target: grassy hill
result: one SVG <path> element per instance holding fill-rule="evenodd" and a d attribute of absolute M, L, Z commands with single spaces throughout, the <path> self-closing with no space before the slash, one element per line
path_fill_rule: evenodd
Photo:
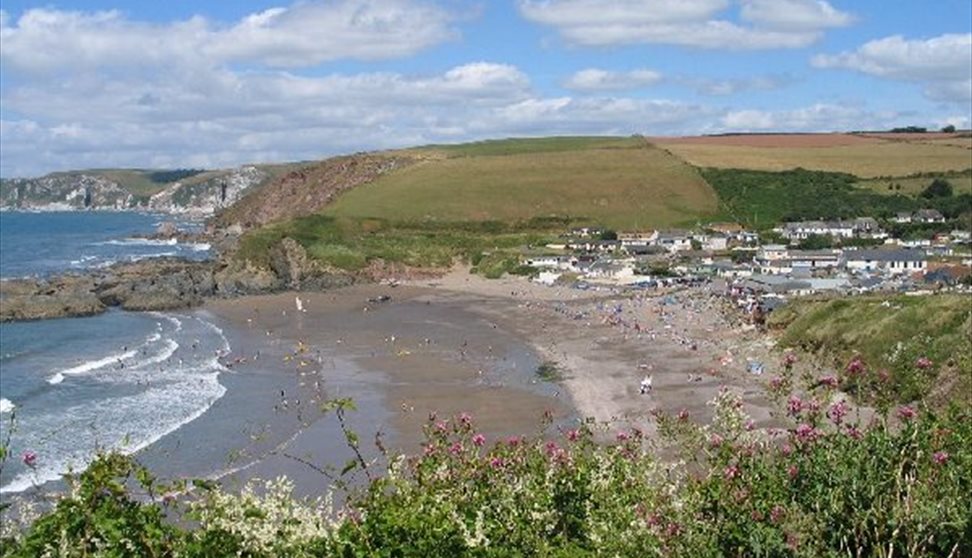
<path fill-rule="evenodd" d="M 423 157 L 421 162 L 388 174 L 344 194 L 324 210 L 324 214 L 337 218 L 372 218 L 407 222 L 496 221 L 507 223 L 526 221 L 536 217 L 556 216 L 620 229 L 670 226 L 693 223 L 698 219 L 713 215 L 717 208 L 717 196 L 693 167 L 637 138 L 543 138 L 493 141 L 453 146 L 432 146 L 412 151 Z"/>
<path fill-rule="evenodd" d="M 933 398 L 940 401 L 963 401 L 967 403 L 972 392 L 972 308 L 966 294 L 949 294 L 930 296 L 872 296 L 825 300 L 802 299 L 794 301 L 770 315 L 769 326 L 782 332 L 781 344 L 800 347 L 827 356 L 839 370 L 855 354 L 859 354 L 874 376 L 875 383 L 865 386 L 872 396 L 882 389 L 888 389 L 892 397 L 901 401 L 909 401 L 930 392 Z M 915 364 L 920 356 L 930 358 L 934 366 L 928 370 L 917 370 Z M 877 373 L 883 369 L 891 375 L 888 379 L 878 382 Z"/>

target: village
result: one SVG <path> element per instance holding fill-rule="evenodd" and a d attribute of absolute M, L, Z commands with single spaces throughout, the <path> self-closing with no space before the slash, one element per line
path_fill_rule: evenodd
<path fill-rule="evenodd" d="M 590 227 L 576 228 L 560 236 L 558 241 L 530 250 L 523 260 L 532 270 L 536 282 L 547 284 L 570 284 L 579 289 L 616 288 L 651 288 L 721 280 L 740 305 L 751 311 L 769 312 L 795 297 L 826 293 L 839 296 L 873 293 L 901 293 L 917 295 L 943 291 L 972 291 L 972 240 L 969 230 L 955 228 L 951 231 L 929 234 L 929 238 L 897 238 L 872 217 L 845 220 L 787 222 L 760 234 L 737 223 L 711 223 L 687 230 L 613 231 Z M 945 218 L 936 210 L 920 210 L 912 214 L 899 213 L 886 223 L 931 225 L 944 230 Z"/>

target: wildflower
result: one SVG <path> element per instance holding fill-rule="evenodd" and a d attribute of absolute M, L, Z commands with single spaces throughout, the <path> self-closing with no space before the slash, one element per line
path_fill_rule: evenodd
<path fill-rule="evenodd" d="M 793 450 L 792 446 L 788 444 L 784 444 L 781 448 L 781 452 L 784 456 L 788 456 L 792 454 Z"/>
<path fill-rule="evenodd" d="M 803 403 L 801 399 L 796 395 L 791 395 L 789 399 L 787 404 L 788 414 L 792 416 L 798 416 L 801 412 L 803 408 Z"/>
<path fill-rule="evenodd" d="M 745 430 L 747 431 L 751 431 L 755 429 L 755 421 L 751 419 L 750 419 L 746 422 L 745 426 Z"/>
<path fill-rule="evenodd" d="M 726 480 L 731 480 L 735 478 L 739 475 L 739 470 L 738 466 L 734 465 L 730 465 L 724 469 L 723 475 Z"/>
<path fill-rule="evenodd" d="M 805 423 L 801 423 L 796 427 L 795 432 L 798 439 L 802 442 L 812 442 L 821 434 L 812 425 Z"/>
<path fill-rule="evenodd" d="M 775 524 L 780 522 L 783 518 L 785 514 L 785 509 L 778 505 L 775 505 L 770 512 L 770 521 Z"/>
<path fill-rule="evenodd" d="M 22 457 L 22 461 L 27 467 L 34 468 L 36 465 L 37 458 L 37 454 L 32 451 L 28 450 L 23 453 Z"/>
<path fill-rule="evenodd" d="M 458 441 L 455 441 L 451 446 L 449 451 L 454 455 L 458 455 L 462 452 L 463 448 L 462 443 Z"/>
<path fill-rule="evenodd" d="M 710 446 L 713 448 L 717 448 L 722 444 L 724 440 L 721 436 L 717 434 L 713 434 L 709 440 Z"/>
<path fill-rule="evenodd" d="M 751 519 L 756 522 L 759 522 L 763 520 L 763 516 L 761 512 L 757 510 L 753 510 L 751 513 Z"/>
<path fill-rule="evenodd" d="M 459 420 L 462 425 L 466 427 L 470 427 L 472 423 L 472 418 L 470 414 L 466 412 L 464 412 L 459 415 Z"/>
<path fill-rule="evenodd" d="M 770 381 L 770 386 L 773 391 L 778 391 L 782 389 L 784 385 L 784 379 L 779 376 L 774 376 Z"/>
<path fill-rule="evenodd" d="M 548 441 L 545 446 L 545 449 L 548 455 L 552 455 L 557 452 L 559 448 L 555 441 Z"/>
<path fill-rule="evenodd" d="M 864 366 L 863 362 L 859 356 L 856 356 L 851 359 L 846 368 L 846 372 L 850 375 L 853 376 L 864 372 Z"/>
<path fill-rule="evenodd" d="M 914 419 L 917 415 L 916 411 L 912 407 L 908 406 L 901 406 L 898 410 L 898 416 L 902 419 L 908 421 Z"/>
<path fill-rule="evenodd" d="M 434 445 L 432 444 L 427 444 L 423 446 L 423 454 L 428 457 L 433 455 L 436 453 L 436 449 Z"/>
<path fill-rule="evenodd" d="M 667 525 L 666 532 L 666 536 L 673 537 L 678 535 L 680 531 L 680 526 L 676 522 L 672 522 Z"/>
<path fill-rule="evenodd" d="M 502 469 L 505 465 L 505 460 L 501 457 L 493 457 L 490 461 L 490 466 L 495 469 Z"/>
<path fill-rule="evenodd" d="M 799 472 L 799 468 L 795 465 L 791 465 L 787 470 L 788 477 L 792 480 L 793 480 L 798 476 Z"/>
<path fill-rule="evenodd" d="M 445 432 L 447 430 L 447 426 L 446 422 L 442 421 L 438 421 L 435 426 L 437 430 L 441 432 Z"/>
<path fill-rule="evenodd" d="M 678 412 L 677 418 L 681 421 L 685 421 L 688 420 L 689 416 L 689 412 L 685 409 L 684 408 Z"/>
<path fill-rule="evenodd" d="M 616 437 L 619 442 L 624 442 L 628 440 L 629 439 L 629 435 L 625 432 L 623 431 L 619 431 L 621 432 L 618 432 Z"/>
<path fill-rule="evenodd" d="M 517 436 L 512 436 L 507 439 L 507 444 L 512 447 L 516 447 L 521 443 L 521 439 Z"/>
<path fill-rule="evenodd" d="M 855 440 L 861 440 L 862 434 L 854 425 L 849 425 L 847 428 L 846 435 Z"/>
<path fill-rule="evenodd" d="M 835 425 L 839 426 L 842 422 L 848 411 L 848 406 L 843 399 L 832 405 L 828 411 L 827 415 Z"/>
<path fill-rule="evenodd" d="M 577 441 L 581 435 L 577 429 L 571 429 L 564 434 L 569 441 L 573 442 Z"/>
<path fill-rule="evenodd" d="M 933 362 L 924 355 L 916 360 L 915 366 L 920 369 L 923 370 L 929 369 L 933 366 Z"/>
<path fill-rule="evenodd" d="M 944 451 L 939 451 L 934 453 L 932 457 L 934 462 L 938 465 L 942 465 L 948 460 L 950 456 L 948 452 Z"/>
<path fill-rule="evenodd" d="M 820 378 L 819 383 L 824 386 L 832 388 L 836 388 L 838 385 L 838 381 L 836 377 L 832 375 L 827 375 Z"/>
<path fill-rule="evenodd" d="M 481 447 L 486 444 L 486 439 L 484 435 L 480 433 L 476 433 L 472 438 L 472 443 L 477 446 Z"/>
<path fill-rule="evenodd" d="M 788 368 L 793 366 L 792 365 L 798 360 L 795 354 L 791 352 L 787 352 L 784 356 L 782 362 L 783 366 Z"/>

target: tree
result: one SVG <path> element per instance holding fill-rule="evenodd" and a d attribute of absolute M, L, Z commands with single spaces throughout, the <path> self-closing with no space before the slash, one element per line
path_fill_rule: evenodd
<path fill-rule="evenodd" d="M 944 197 L 951 197 L 953 194 L 953 187 L 946 179 L 936 178 L 929 186 L 924 189 L 920 195 L 922 197 L 928 199 Z"/>
<path fill-rule="evenodd" d="M 957 128 L 953 125 L 950 124 L 945 126 L 941 129 L 942 132 L 947 133 L 955 133 L 956 129 Z"/>
<path fill-rule="evenodd" d="M 610 229 L 606 229 L 600 233 L 600 240 L 609 241 L 613 241 L 618 239 L 618 235 L 617 235 L 616 231 Z"/>
<path fill-rule="evenodd" d="M 798 244 L 799 249 L 808 250 L 812 250 L 827 249 L 832 247 L 832 242 L 829 236 L 812 234 Z"/>

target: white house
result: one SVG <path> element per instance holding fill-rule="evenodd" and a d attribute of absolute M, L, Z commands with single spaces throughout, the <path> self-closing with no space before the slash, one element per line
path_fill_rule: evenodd
<path fill-rule="evenodd" d="M 924 223 L 945 223 L 945 217 L 938 211 L 934 209 L 922 209 L 915 212 L 913 219 L 915 222 Z"/>
<path fill-rule="evenodd" d="M 687 233 L 679 231 L 664 231 L 656 234 L 653 244 L 673 253 L 681 251 L 691 250 L 692 246 L 691 239 Z"/>
<path fill-rule="evenodd" d="M 654 231 L 647 232 L 624 232 L 618 233 L 618 240 L 623 248 L 634 246 L 646 247 L 655 241 L 658 236 L 658 231 Z"/>
<path fill-rule="evenodd" d="M 789 240 L 803 240 L 812 235 L 827 236 L 839 238 L 850 238 L 854 236 L 855 230 L 854 226 L 851 222 L 834 221 L 830 222 L 824 221 L 802 221 L 800 222 L 791 222 L 785 223 L 782 227 L 778 227 L 774 230 Z"/>
<path fill-rule="evenodd" d="M 890 274 L 924 272 L 927 267 L 927 256 L 923 251 L 917 250 L 898 249 L 894 250 L 855 250 L 845 252 L 844 256 L 847 269 L 854 272 L 865 271 L 878 271 Z"/>

